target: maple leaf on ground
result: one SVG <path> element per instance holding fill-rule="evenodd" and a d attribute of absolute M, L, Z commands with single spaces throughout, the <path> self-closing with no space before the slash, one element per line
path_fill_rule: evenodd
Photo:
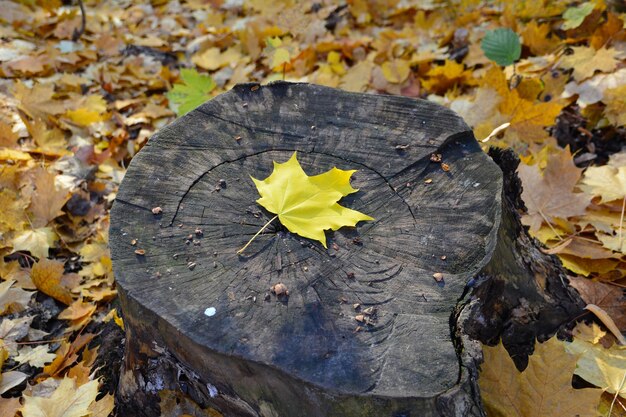
<path fill-rule="evenodd" d="M 600 197 L 600 203 L 606 203 L 626 197 L 626 166 L 617 167 L 609 165 L 598 167 L 589 167 L 586 171 L 582 180 L 580 188 L 592 195 Z"/>
<path fill-rule="evenodd" d="M 543 221 L 550 225 L 553 218 L 561 218 L 565 219 L 572 216 L 583 215 L 589 203 L 589 197 L 582 193 L 574 193 L 573 191 L 581 175 L 581 170 L 575 166 L 569 149 L 558 154 L 549 156 L 547 166 L 542 174 L 537 164 L 529 166 L 522 163 L 518 169 L 518 174 L 522 182 L 523 187 L 522 198 L 528 210 L 528 214 L 521 219 L 523 223 L 530 226 L 531 232 L 539 230 Z"/>
<path fill-rule="evenodd" d="M 32 255 L 41 259 L 47 257 L 49 249 L 59 237 L 51 227 L 44 227 L 33 230 L 28 230 L 21 233 L 13 239 L 13 252 L 22 251 L 29 251 Z"/>
<path fill-rule="evenodd" d="M 94 380 L 78 387 L 77 388 L 75 380 L 65 377 L 57 388 L 49 398 L 24 395 L 24 405 L 20 411 L 24 417 L 83 417 L 89 415 L 89 407 L 95 400 L 98 393 L 98 381 Z"/>
<path fill-rule="evenodd" d="M 32 366 L 37 367 L 42 367 L 46 364 L 52 362 L 56 358 L 56 354 L 49 353 L 49 345 L 43 344 L 35 347 L 25 346 L 19 350 L 18 355 L 13 359 L 19 363 L 27 363 Z"/>
<path fill-rule="evenodd" d="M 261 196 L 257 202 L 271 212 L 276 214 L 238 253 L 242 252 L 254 238 L 260 233 L 276 218 L 290 231 L 304 237 L 320 241 L 326 247 L 325 229 L 337 230 L 345 226 L 355 226 L 359 221 L 374 220 L 373 218 L 357 211 L 342 206 L 337 203 L 342 197 L 358 191 L 351 186 L 349 181 L 352 174 L 357 170 L 342 170 L 335 167 L 324 173 L 314 176 L 308 176 L 302 168 L 297 159 L 297 152 L 294 152 L 290 159 L 284 163 L 274 162 L 274 169 L 271 175 L 263 180 L 252 178 Z"/>
<path fill-rule="evenodd" d="M 33 177 L 33 181 L 36 191 L 31 198 L 30 210 L 33 215 L 32 221 L 33 227 L 41 227 L 46 226 L 49 222 L 63 213 L 61 209 L 70 198 L 70 193 L 64 189 L 57 189 L 55 182 L 56 175 L 49 172 L 44 168 L 38 168 L 32 171 Z"/>
<path fill-rule="evenodd" d="M 609 73 L 616 69 L 622 54 L 619 50 L 612 48 L 602 48 L 598 50 L 584 46 L 572 47 L 573 53 L 562 57 L 561 62 L 561 67 L 568 69 L 573 69 L 573 76 L 577 81 L 581 81 L 594 75 L 595 71 L 599 71 Z"/>
<path fill-rule="evenodd" d="M 529 357 L 528 367 L 522 372 L 518 371 L 509 355 L 501 343 L 494 347 L 483 346 L 485 362 L 479 377 L 479 383 L 486 410 L 491 417 L 507 417 L 566 416 L 594 416 L 602 391 L 598 389 L 572 389 L 571 381 L 576 365 L 576 356 L 567 353 L 563 342 L 553 338 L 543 343 L 536 343 L 533 355 Z"/>

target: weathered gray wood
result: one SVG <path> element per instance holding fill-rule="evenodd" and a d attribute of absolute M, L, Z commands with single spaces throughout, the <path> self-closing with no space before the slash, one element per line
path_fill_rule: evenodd
<path fill-rule="evenodd" d="M 218 410 L 225 416 L 467 416 L 483 414 L 475 379 L 480 352 L 460 326 L 468 315 L 458 304 L 472 278 L 493 262 L 492 258 L 501 229 L 502 209 L 502 172 L 477 144 L 468 126 L 451 111 L 430 102 L 399 97 L 347 93 L 328 88 L 303 84 L 276 83 L 268 86 L 241 85 L 209 102 L 161 130 L 133 160 L 113 207 L 110 240 L 114 266 L 127 327 L 127 354 L 119 391 L 123 404 L 148 405 L 160 389 L 182 389 L 198 404 Z M 275 223 L 240 256 L 235 253 L 272 216 L 254 202 L 259 197 L 249 177 L 264 178 L 271 173 L 272 161 L 286 161 L 296 149 L 305 171 L 313 176 L 333 167 L 357 170 L 353 185 L 361 191 L 341 200 L 344 205 L 372 216 L 377 220 L 327 234 L 329 249 L 290 233 Z M 358 323 L 354 317 L 371 306 L 376 312 L 369 325 Z M 270 286 L 280 282 L 289 289 L 289 297 L 270 295 Z M 159 415 L 158 405 L 134 411 L 145 416 Z M 430 159 L 432 154 L 441 154 L 450 171 Z M 489 341 L 503 329 L 495 326 L 491 335 L 478 334 Z M 435 272 L 444 274 L 443 286 L 432 278 Z M 497 247 L 504 248 L 516 238 L 512 235 Z M 203 313 L 212 306 L 217 312 L 211 318 Z M 162 214 L 152 214 L 153 207 L 162 207 Z M 135 255 L 135 249 L 145 250 L 145 255 Z"/>

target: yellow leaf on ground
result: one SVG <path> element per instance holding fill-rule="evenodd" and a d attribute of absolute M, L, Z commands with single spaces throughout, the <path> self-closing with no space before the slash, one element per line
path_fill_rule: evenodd
<path fill-rule="evenodd" d="M 606 90 L 604 93 L 604 97 L 602 100 L 606 105 L 604 113 L 610 123 L 619 126 L 626 125 L 626 85 L 623 85 L 616 88 Z"/>
<path fill-rule="evenodd" d="M 68 110 L 65 115 L 67 117 L 74 123 L 82 127 L 86 127 L 94 123 L 103 121 L 108 117 L 106 114 L 106 102 L 102 96 L 98 95 L 90 95 L 80 102 L 79 107 L 73 110 Z"/>
<path fill-rule="evenodd" d="M 45 294 L 67 305 L 72 304 L 73 300 L 70 290 L 63 285 L 61 281 L 64 273 L 64 264 L 59 261 L 42 258 L 32 267 L 31 276 L 33 282 L 38 289 Z"/>
<path fill-rule="evenodd" d="M 17 150 L 5 148 L 0 150 L 0 161 L 28 161 L 32 159 L 29 153 Z"/>
<path fill-rule="evenodd" d="M 199 67 L 208 70 L 213 71 L 226 66 L 233 65 L 240 62 L 243 58 L 241 52 L 238 47 L 231 47 L 223 52 L 219 49 L 221 48 L 213 47 L 192 56 L 192 62 Z"/>
<path fill-rule="evenodd" d="M 614 259 L 587 259 L 575 256 L 562 254 L 558 256 L 564 267 L 577 274 L 585 276 L 589 276 L 593 273 L 603 274 L 615 269 L 619 263 L 619 261 Z"/>
<path fill-rule="evenodd" d="M 89 415 L 89 407 L 95 400 L 98 393 L 98 381 L 94 380 L 77 387 L 75 380 L 65 377 L 57 388 L 49 398 L 24 395 L 24 406 L 20 411 L 24 417 L 83 417 Z"/>
<path fill-rule="evenodd" d="M 626 399 L 626 346 L 613 345 L 610 349 L 606 349 L 602 345 L 589 343 L 575 338 L 572 342 L 567 344 L 567 351 L 579 357 L 576 363 L 577 367 L 574 373 L 592 384 L 597 386 L 608 393 L 617 394 Z"/>
<path fill-rule="evenodd" d="M 106 394 L 103 398 L 91 404 L 89 407 L 90 417 L 107 417 L 111 414 L 113 410 L 115 405 L 114 396 L 110 394 Z"/>
<path fill-rule="evenodd" d="M 257 202 L 271 212 L 276 214 L 281 223 L 292 232 L 304 237 L 320 241 L 326 248 L 326 239 L 324 230 L 329 229 L 336 230 L 345 226 L 354 226 L 360 221 L 373 220 L 373 218 L 357 211 L 346 208 L 337 203 L 343 196 L 359 191 L 351 187 L 349 180 L 355 170 L 344 171 L 335 167 L 325 173 L 310 177 L 304 172 L 297 159 L 297 154 L 295 151 L 291 158 L 285 163 L 274 162 L 274 169 L 271 175 L 264 180 L 252 179 L 261 196 Z"/>
<path fill-rule="evenodd" d="M 374 64 L 370 61 L 366 60 L 358 63 L 352 67 L 348 68 L 346 72 L 343 76 L 339 85 L 341 89 L 354 92 L 362 92 L 366 91 L 370 81 L 372 71 Z"/>
<path fill-rule="evenodd" d="M 522 372 L 518 371 L 509 355 L 501 343 L 494 347 L 483 346 L 485 361 L 480 374 L 479 383 L 486 410 L 489 416 L 496 417 L 576 416 L 594 416 L 602 391 L 597 389 L 572 389 L 571 381 L 576 365 L 576 356 L 567 353 L 563 342 L 553 338 L 543 343 L 536 343 L 533 355 L 529 357 L 528 367 Z"/>
<path fill-rule="evenodd" d="M 617 167 L 608 165 L 597 167 L 589 167 L 585 172 L 580 188 L 592 195 L 601 197 L 600 203 L 604 203 L 624 198 L 626 195 L 626 166 Z"/>
<path fill-rule="evenodd" d="M 410 73 L 410 65 L 408 61 L 400 59 L 396 59 L 392 61 L 387 61 L 382 64 L 381 68 L 385 79 L 391 83 L 399 84 L 405 81 L 408 77 Z"/>
<path fill-rule="evenodd" d="M 579 47 L 572 47 L 573 53 L 562 57 L 561 62 L 561 67 L 569 69 L 573 69 L 573 76 L 577 81 L 581 81 L 594 75 L 595 71 L 599 71 L 609 73 L 616 69 L 622 54 L 619 50 L 612 48 L 608 48 L 604 47 L 598 50 L 590 47 L 581 46 Z"/>
<path fill-rule="evenodd" d="M 59 129 L 47 125 L 46 122 L 41 119 L 37 119 L 30 121 L 25 118 L 24 122 L 30 134 L 38 147 L 36 150 L 52 156 L 68 154 L 69 152 L 67 151 L 68 143 L 63 132 Z"/>
<path fill-rule="evenodd" d="M 32 118 L 40 118 L 44 119 L 51 115 L 58 115 L 66 111 L 66 105 L 62 100 L 58 100 L 53 97 L 55 95 L 54 84 L 36 84 L 31 88 L 26 87 L 26 85 L 19 81 L 15 84 L 13 92 L 15 96 L 20 102 L 20 108 Z"/>

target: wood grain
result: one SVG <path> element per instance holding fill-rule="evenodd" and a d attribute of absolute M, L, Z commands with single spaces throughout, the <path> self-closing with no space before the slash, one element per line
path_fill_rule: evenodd
<path fill-rule="evenodd" d="M 479 415 L 461 355 L 450 325 L 454 309 L 469 280 L 491 260 L 501 215 L 502 171 L 482 152 L 467 125 L 452 112 L 431 102 L 398 97 L 346 93 L 325 87 L 281 82 L 263 86 L 242 84 L 184 116 L 157 133 L 131 163 L 112 210 L 110 238 L 114 269 L 126 318 L 136 335 L 153 345 L 150 349 L 167 350 L 217 390 L 212 405 L 226 413 L 225 398 L 236 397 L 248 410 L 224 415 L 271 415 L 268 409 L 280 416 L 358 416 L 441 415 L 451 392 L 465 399 L 466 415 Z M 276 222 L 240 256 L 235 253 L 272 216 L 254 202 L 259 197 L 249 177 L 264 178 L 271 173 L 272 161 L 285 162 L 296 149 L 305 172 L 313 176 L 334 167 L 358 170 L 352 184 L 361 191 L 341 200 L 341 204 L 374 217 L 375 221 L 327 233 L 328 248 L 290 233 Z M 289 296 L 275 296 L 269 288 L 280 281 L 289 289 Z M 359 313 L 371 319 L 368 325 L 354 319 Z M 439 153 L 449 170 L 430 158 Z M 210 317 L 203 313 L 212 306 L 217 313 Z M 435 273 L 444 275 L 441 283 L 432 278 Z M 154 207 L 162 207 L 162 214 L 152 214 Z M 137 249 L 145 249 L 145 255 L 134 254 Z"/>

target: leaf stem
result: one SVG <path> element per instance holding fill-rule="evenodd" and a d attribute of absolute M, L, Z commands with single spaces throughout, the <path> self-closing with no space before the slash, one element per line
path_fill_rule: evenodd
<path fill-rule="evenodd" d="M 246 244 L 246 245 L 236 252 L 237 254 L 241 254 L 251 243 L 254 239 L 268 227 L 271 222 L 275 220 L 278 216 L 279 215 L 276 215 L 267 222 L 263 226 Z"/>

